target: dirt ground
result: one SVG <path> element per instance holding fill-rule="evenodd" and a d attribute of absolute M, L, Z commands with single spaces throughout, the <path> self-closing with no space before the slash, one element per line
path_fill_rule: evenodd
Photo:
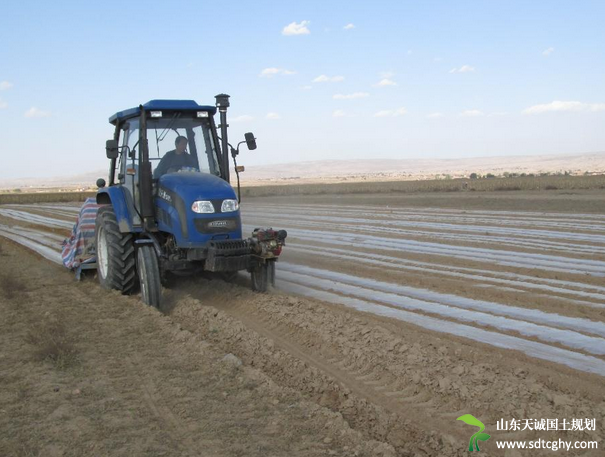
<path fill-rule="evenodd" d="M 493 438 L 480 446 L 482 455 L 550 455 L 550 451 L 497 450 L 494 440 L 543 440 L 598 441 L 599 450 L 567 452 L 571 455 L 601 455 L 605 432 L 604 376 L 516 351 L 346 306 L 359 299 L 336 282 L 322 290 L 316 275 L 318 296 L 296 293 L 298 285 L 264 294 L 250 292 L 248 275 L 240 274 L 232 284 L 211 276 L 175 279 L 164 292 L 165 314 L 143 306 L 136 298 L 103 291 L 92 277 L 76 283 L 71 273 L 0 237 L 1 367 L 0 455 L 305 455 L 466 456 L 471 427 L 455 419 L 470 412 L 482 421 Z M 526 212 L 525 216 L 506 213 L 491 224 L 494 232 L 521 228 L 486 245 L 464 236 L 468 221 L 443 220 L 456 226 L 416 227 L 417 233 L 392 235 L 394 241 L 424 243 L 455 232 L 460 238 L 439 241 L 448 248 L 485 246 L 503 256 L 522 246 L 526 255 L 547 255 L 597 268 L 604 260 L 598 224 L 605 211 L 603 190 L 572 193 L 528 193 L 319 196 L 260 199 L 245 202 L 258 220 L 274 218 L 295 232 L 277 274 L 313 267 L 318 271 L 367 280 L 375 305 L 385 305 L 371 282 L 499 303 L 507 310 L 536 311 L 598 325 L 605 320 L 601 276 L 498 265 L 486 261 L 394 251 L 375 251 L 368 247 L 347 247 L 351 255 L 390 254 L 393 265 L 413 266 L 423 261 L 431 264 L 422 271 L 386 269 L 340 258 L 318 257 L 315 250 L 335 248 L 329 242 L 312 236 L 328 227 L 354 237 L 391 220 L 403 221 L 418 208 L 451 209 L 482 212 L 451 216 L 489 219 L 494 211 Z M 546 343 L 538 337 L 490 326 L 469 322 L 469 328 L 511 336 L 600 364 L 605 358 L 599 345 L 602 340 L 589 331 L 570 332 L 574 337 L 590 339 L 592 345 L 571 351 L 566 339 Z M 496 421 L 515 419 L 596 419 L 595 431 L 496 431 Z M 351 206 L 355 218 L 377 219 L 349 229 L 340 221 L 347 217 L 344 206 Z M 526 279 L 526 285 L 495 287 L 513 274 Z M 319 226 L 304 225 L 303 215 L 320 216 L 329 218 Z M 438 211 L 419 215 L 418 223 L 440 217 Z M 20 222 L 22 227 L 41 230 L 40 222 Z M 51 211 L 32 207 L 30 213 L 48 217 Z M 443 318 L 442 325 L 459 325 L 455 318 Z M 436 318 L 435 312 L 419 310 L 420 316 Z M 14 220 L 1 216 L 0 224 L 13 225 Z M 281 214 L 273 215 L 267 208 L 276 205 Z M 59 235 L 66 230 L 54 228 L 46 231 Z M 57 220 L 69 220 L 68 215 L 56 214 Z M 397 210 L 408 211 L 399 220 Z"/>
<path fill-rule="evenodd" d="M 605 189 L 588 190 L 519 191 L 479 192 L 432 192 L 377 194 L 351 194 L 298 196 L 294 195 L 279 197 L 250 198 L 246 201 L 261 202 L 319 204 L 333 205 L 337 204 L 354 205 L 379 205 L 393 207 L 439 208 L 470 210 L 544 211 L 563 212 L 590 213 L 605 214 Z"/>
<path fill-rule="evenodd" d="M 125 456 L 140 455 L 227 456 L 336 455 L 345 452 L 351 455 L 394 455 L 391 446 L 377 442 L 350 428 L 341 415 L 306 399 L 299 392 L 277 384 L 265 373 L 213 343 L 224 330 L 217 328 L 186 328 L 177 321 L 143 305 L 138 300 L 102 290 L 94 281 L 75 282 L 72 274 L 60 267 L 44 261 L 26 249 L 3 240 L 0 261 L 0 348 L 0 411 L 0 456 Z M 202 305 L 197 310 L 215 313 Z"/>

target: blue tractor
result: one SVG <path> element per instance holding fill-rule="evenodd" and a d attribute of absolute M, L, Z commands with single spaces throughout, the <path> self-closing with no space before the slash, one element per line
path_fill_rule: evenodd
<path fill-rule="evenodd" d="M 96 199 L 100 206 L 96 217 L 95 236 L 98 278 L 103 287 L 130 294 L 140 290 L 144 303 L 160 308 L 162 284 L 169 273 L 194 274 L 202 270 L 221 273 L 231 277 L 241 270 L 250 271 L 253 290 L 265 291 L 275 283 L 275 263 L 285 243 L 286 232 L 269 229 L 256 229 L 249 238 L 243 238 L 239 202 L 239 173 L 243 167 L 237 167 L 236 158 L 241 144 L 246 143 L 250 150 L 256 149 L 256 141 L 252 133 L 245 133 L 245 139 L 234 148 L 229 144 L 227 134 L 227 110 L 230 96 L 221 94 L 216 96 L 216 106 L 198 105 L 194 100 L 153 100 L 143 105 L 116 113 L 108 119 L 115 128 L 113 139 L 106 142 L 106 153 L 110 163 L 108 184 L 101 178 L 97 183 L 99 188 Z M 238 195 L 229 182 L 229 151 L 233 157 L 238 185 Z M 218 108 L 221 124 L 216 126 L 214 118 Z"/>

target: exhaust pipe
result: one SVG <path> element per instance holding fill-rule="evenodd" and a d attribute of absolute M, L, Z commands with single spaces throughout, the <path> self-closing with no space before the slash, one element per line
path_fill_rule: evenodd
<path fill-rule="evenodd" d="M 230 96 L 226 94 L 220 94 L 215 96 L 217 109 L 219 109 L 220 117 L 221 141 L 223 178 L 228 182 L 230 181 L 229 164 L 229 147 L 227 130 L 228 126 L 227 121 L 227 108 L 230 106 L 229 101 Z"/>

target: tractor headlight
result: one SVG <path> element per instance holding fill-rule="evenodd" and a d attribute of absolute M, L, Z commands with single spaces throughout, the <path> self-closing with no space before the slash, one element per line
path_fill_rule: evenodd
<path fill-rule="evenodd" d="M 205 214 L 210 213 L 214 213 L 214 207 L 211 201 L 195 201 L 192 205 L 192 211 L 199 213 Z"/>
<path fill-rule="evenodd" d="M 232 212 L 236 211 L 239 209 L 239 205 L 237 200 L 233 199 L 227 199 L 222 202 L 221 209 L 221 213 Z"/>

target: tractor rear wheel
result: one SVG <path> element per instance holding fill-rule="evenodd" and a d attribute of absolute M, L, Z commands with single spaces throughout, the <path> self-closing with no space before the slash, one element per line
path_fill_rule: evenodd
<path fill-rule="evenodd" d="M 135 260 L 135 251 L 133 234 L 127 233 L 120 233 L 116 216 L 112 206 L 102 206 L 98 211 L 95 224 L 95 235 L 98 267 L 97 271 L 101 287 L 118 290 L 125 294 L 131 294 L 136 290 L 137 282 Z"/>
<path fill-rule="evenodd" d="M 158 259 L 153 246 L 143 245 L 137 249 L 137 266 L 138 274 L 141 290 L 142 301 L 148 305 L 161 309 L 161 277 Z"/>
<path fill-rule="evenodd" d="M 266 292 L 272 288 L 275 284 L 275 261 L 265 261 L 264 263 L 256 265 L 251 271 L 251 275 L 252 289 L 259 292 Z"/>

